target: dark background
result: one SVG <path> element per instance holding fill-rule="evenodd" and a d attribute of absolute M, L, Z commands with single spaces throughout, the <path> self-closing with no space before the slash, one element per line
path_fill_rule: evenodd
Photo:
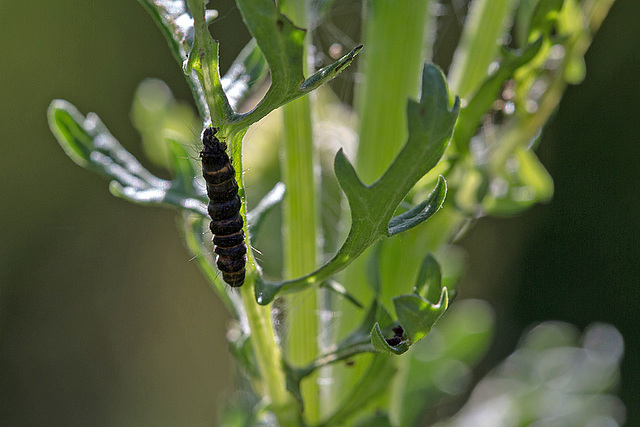
<path fill-rule="evenodd" d="M 135 87 L 147 76 L 165 80 L 180 100 L 192 102 L 184 80 L 154 23 L 134 0 L 91 2 L 26 0 L 0 3 L 0 183 L 1 201 L 0 244 L 0 420 L 12 425 L 212 425 L 219 406 L 231 395 L 237 381 L 224 338 L 227 314 L 183 248 L 172 211 L 139 207 L 110 196 L 104 180 L 74 165 L 65 155 L 46 126 L 46 109 L 52 98 L 66 98 L 83 112 L 96 111 L 112 132 L 129 150 L 142 159 L 139 139 L 128 117 Z M 498 337 L 490 357 L 502 357 L 512 350 L 522 330 L 533 322 L 553 319 L 569 321 L 582 328 L 594 321 L 610 322 L 623 333 L 627 347 L 622 376 L 621 395 L 627 406 L 629 426 L 640 421 L 640 314 L 640 261 L 640 184 L 640 118 L 637 107 L 640 67 L 640 1 L 617 0 L 587 56 L 588 76 L 582 85 L 568 89 L 555 120 L 546 130 L 538 153 L 554 178 L 556 191 L 553 201 L 516 218 L 481 220 L 463 243 L 470 253 L 470 266 L 460 296 L 488 298 L 498 313 Z M 212 29 L 221 42 L 222 67 L 226 68 L 247 36 L 237 36 L 237 11 L 227 2 L 215 2 L 223 18 Z"/>

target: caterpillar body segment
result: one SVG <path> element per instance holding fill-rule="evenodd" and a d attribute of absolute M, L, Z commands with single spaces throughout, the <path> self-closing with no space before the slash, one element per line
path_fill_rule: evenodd
<path fill-rule="evenodd" d="M 244 240 L 243 219 L 240 214 L 241 202 L 235 177 L 235 171 L 229 157 L 226 153 L 226 143 L 221 141 L 216 136 L 217 128 L 209 127 L 204 130 L 202 138 L 203 148 L 200 153 L 203 174 L 206 184 L 207 194 L 209 199 L 208 212 L 211 219 L 209 227 L 213 235 L 214 251 L 217 255 L 216 262 L 218 269 L 222 272 L 223 280 L 232 287 L 240 287 L 244 283 L 246 258 L 247 249 Z"/>

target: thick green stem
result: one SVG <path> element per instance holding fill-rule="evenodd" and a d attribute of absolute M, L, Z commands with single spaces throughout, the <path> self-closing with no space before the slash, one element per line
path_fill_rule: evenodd
<path fill-rule="evenodd" d="M 280 348 L 276 341 L 270 314 L 271 306 L 261 306 L 256 303 L 254 297 L 253 280 L 247 280 L 240 290 L 251 332 L 252 344 L 264 387 L 263 393 L 267 396 L 271 404 L 271 408 L 281 426 L 300 426 L 299 407 L 286 389 L 286 377 L 282 368 Z"/>
<path fill-rule="evenodd" d="M 312 271 L 316 265 L 316 213 L 313 153 L 313 146 L 311 138 L 310 106 L 308 96 L 283 106 L 285 142 L 282 159 L 282 178 L 287 190 L 283 203 L 284 243 L 284 274 L 286 278 L 298 277 Z M 317 290 L 312 288 L 287 297 L 287 328 L 289 332 L 286 347 L 287 360 L 295 366 L 307 364 L 317 356 L 318 351 L 316 338 L 318 334 L 317 313 Z M 318 387 L 315 374 L 303 380 L 301 389 L 305 407 L 305 417 L 308 422 L 317 422 L 319 416 Z"/>
<path fill-rule="evenodd" d="M 360 144 L 358 149 L 357 170 L 360 178 L 366 183 L 371 183 L 381 175 L 399 151 L 407 136 L 406 123 L 406 107 L 408 97 L 418 99 L 420 87 L 420 75 L 424 58 L 423 44 L 428 18 L 428 0 L 408 0 L 400 3 L 393 0 L 373 0 L 367 2 L 363 13 L 364 37 L 364 48 L 360 64 L 364 82 L 356 90 L 356 106 L 360 122 Z"/>
<path fill-rule="evenodd" d="M 470 5 L 460 42 L 454 55 L 448 78 L 452 92 L 463 98 L 467 97 L 475 92 L 487 75 L 489 66 L 497 55 L 499 46 L 498 42 L 505 32 L 507 20 L 505 19 L 509 12 L 512 0 L 474 0 Z"/>
<path fill-rule="evenodd" d="M 208 30 L 205 18 L 205 8 L 203 0 L 188 0 L 188 5 L 194 19 L 194 25 L 195 37 L 193 51 L 189 53 L 190 57 L 196 55 L 200 61 L 201 73 L 199 76 L 211 117 L 210 118 L 213 125 L 219 127 L 223 121 L 228 120 L 234 115 L 225 93 L 220 80 L 218 58 L 218 42 L 214 40 Z M 190 62 L 194 59 L 190 58 Z"/>
<path fill-rule="evenodd" d="M 282 179 L 287 189 L 283 203 L 284 277 L 289 278 L 300 277 L 316 268 L 317 246 L 316 230 L 318 224 L 317 215 L 314 167 L 314 147 L 312 137 L 311 110 L 309 97 L 305 96 L 283 106 L 284 133 L 284 145 L 282 157 Z M 318 334 L 317 301 L 317 289 L 310 289 L 287 297 L 287 322 L 288 336 L 285 349 L 286 358 L 293 366 L 303 366 L 315 359 L 318 353 L 317 338 Z M 320 412 L 319 392 L 316 373 L 304 379 L 301 385 L 301 392 L 305 407 L 304 414 L 306 422 L 315 424 L 319 422 Z M 280 11 L 288 17 L 299 27 L 306 28 L 307 24 L 305 0 L 279 1 Z"/>

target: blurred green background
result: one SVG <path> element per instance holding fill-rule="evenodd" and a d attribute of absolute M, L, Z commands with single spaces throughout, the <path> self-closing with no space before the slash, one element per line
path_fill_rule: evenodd
<path fill-rule="evenodd" d="M 96 111 L 115 136 L 134 154 L 143 159 L 141 145 L 129 117 L 134 90 L 145 77 L 164 79 L 180 100 L 192 102 L 183 78 L 153 22 L 134 0 L 91 2 L 22 0 L 0 2 L 0 148 L 1 211 L 0 238 L 0 423 L 11 425 L 213 425 L 220 404 L 240 397 L 232 394 L 238 382 L 224 337 L 227 315 L 185 250 L 175 226 L 175 212 L 136 206 L 111 196 L 103 179 L 74 165 L 61 150 L 46 124 L 46 109 L 52 98 L 66 98 L 83 112 Z M 519 218 L 481 220 L 463 242 L 469 253 L 469 270 L 459 296 L 487 298 L 498 313 L 498 332 L 495 345 L 483 366 L 485 370 L 512 351 L 524 327 L 534 322 L 552 319 L 569 321 L 582 328 L 594 321 L 610 322 L 622 332 L 627 346 L 621 389 L 630 425 L 640 422 L 640 260 L 640 179 L 640 115 L 638 111 L 640 63 L 640 1 L 617 0 L 587 56 L 588 74 L 584 84 L 569 89 L 555 119 L 545 132 L 538 154 L 555 179 L 556 193 L 550 205 L 536 207 Z M 221 18 L 211 31 L 222 41 L 221 59 L 224 70 L 248 38 L 231 0 L 212 4 L 221 11 Z"/>

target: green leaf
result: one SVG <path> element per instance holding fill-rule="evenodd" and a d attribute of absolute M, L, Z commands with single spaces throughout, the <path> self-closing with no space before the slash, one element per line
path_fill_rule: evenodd
<path fill-rule="evenodd" d="M 543 38 L 541 37 L 534 42 L 519 50 L 510 50 L 506 48 L 502 50 L 502 58 L 498 67 L 482 84 L 466 106 L 461 109 L 459 119 L 456 124 L 453 136 L 453 141 L 459 153 L 467 153 L 469 150 L 469 142 L 475 133 L 480 123 L 483 116 L 490 110 L 505 82 L 512 77 L 516 70 L 522 66 L 528 63 L 536 57 L 543 43 Z"/>
<path fill-rule="evenodd" d="M 442 280 L 440 266 L 436 259 L 429 253 L 424 259 L 421 265 L 414 288 L 414 293 L 424 298 L 429 301 L 433 302 L 437 301 L 440 297 L 442 286 Z"/>
<path fill-rule="evenodd" d="M 139 204 L 168 206 L 188 210 L 203 216 L 207 216 L 206 202 L 193 185 L 193 170 L 188 160 L 188 156 L 182 145 L 174 142 L 171 146 L 176 177 L 171 182 L 157 177 L 143 167 L 110 133 L 96 114 L 91 113 L 85 118 L 72 104 L 62 100 L 54 100 L 48 110 L 49 126 L 64 150 L 78 165 L 112 180 L 109 187 L 113 194 Z"/>
<path fill-rule="evenodd" d="M 425 337 L 429 332 L 435 323 L 444 313 L 447 309 L 449 300 L 448 295 L 447 288 L 443 288 L 438 303 L 432 303 L 419 295 L 413 294 L 400 295 L 393 299 L 397 316 L 409 340 L 409 344 L 415 343 Z"/>
<path fill-rule="evenodd" d="M 385 413 L 376 412 L 375 414 L 369 417 L 358 422 L 353 427 L 392 427 L 392 425 L 387 414 Z"/>
<path fill-rule="evenodd" d="M 528 29 L 528 40 L 530 41 L 538 38 L 540 35 L 549 33 L 554 25 L 559 13 L 563 6 L 565 0 L 540 0 L 535 8 L 530 21 Z"/>
<path fill-rule="evenodd" d="M 373 346 L 377 351 L 381 352 L 392 353 L 390 354 L 400 355 L 406 352 L 409 348 L 411 344 L 407 339 L 401 340 L 396 344 L 389 342 L 394 338 L 386 338 L 379 324 L 376 322 L 373 327 L 370 334 L 371 342 Z"/>
<path fill-rule="evenodd" d="M 158 26 L 169 45 L 169 47 L 174 57 L 181 67 L 186 58 L 193 42 L 193 19 L 187 8 L 184 0 L 138 0 L 140 4 L 144 7 Z M 212 19 L 217 15 L 217 11 L 208 11 L 208 18 Z"/>
<path fill-rule="evenodd" d="M 447 147 L 459 111 L 459 101 L 457 97 L 452 108 L 444 76 L 438 67 L 426 64 L 423 71 L 421 102 L 409 100 L 407 107 L 409 132 L 407 142 L 384 174 L 370 186 L 364 185 L 358 177 L 353 167 L 341 150 L 337 153 L 334 163 L 334 169 L 340 185 L 346 195 L 351 211 L 351 229 L 343 245 L 329 262 L 317 270 L 298 279 L 277 283 L 262 281 L 256 284 L 256 300 L 261 304 L 267 304 L 280 292 L 293 292 L 321 283 L 343 269 L 375 242 L 417 224 L 432 215 L 440 204 L 444 189 L 444 181 L 440 180 L 431 198 L 407 215 L 402 214 L 392 222 L 393 215 L 399 205 L 417 181 L 436 165 Z"/>
<path fill-rule="evenodd" d="M 434 189 L 429 195 L 426 200 L 422 202 L 406 212 L 392 218 L 389 223 L 389 235 L 392 236 L 408 230 L 420 224 L 428 219 L 438 211 L 443 206 L 447 191 L 446 181 L 442 175 L 440 175 Z"/>
<path fill-rule="evenodd" d="M 396 368 L 388 355 L 378 353 L 374 355 L 367 371 L 353 387 L 350 393 L 342 400 L 343 404 L 326 420 L 320 425 L 325 427 L 340 425 L 348 425 L 347 421 L 352 416 L 361 412 L 365 407 L 374 402 L 376 398 L 388 391 L 390 382 L 396 372 Z"/>
<path fill-rule="evenodd" d="M 441 275 L 439 263 L 430 254 L 424 259 L 418 274 L 413 294 L 407 294 L 394 297 L 393 301 L 400 325 L 392 327 L 388 324 L 384 329 L 376 322 L 370 334 L 372 344 L 376 350 L 398 355 L 405 353 L 411 345 L 425 337 L 429 332 L 435 323 L 447 309 L 449 301 L 447 288 L 441 288 Z M 424 294 L 428 296 L 429 300 L 420 295 Z M 393 336 L 389 336 L 392 331 Z"/>
<path fill-rule="evenodd" d="M 530 149 L 522 148 L 517 148 L 513 154 L 507 161 L 501 172 L 492 178 L 491 189 L 482 202 L 483 207 L 490 215 L 514 215 L 532 206 L 537 203 L 550 201 L 553 195 L 553 180 L 537 157 Z"/>
<path fill-rule="evenodd" d="M 237 6 L 249 31 L 254 38 L 268 65 L 271 75 L 271 85 L 264 97 L 253 110 L 245 114 L 235 116 L 230 124 L 229 133 L 234 133 L 246 128 L 277 108 L 309 92 L 330 80 L 351 63 L 360 50 L 361 46 L 355 48 L 333 64 L 318 71 L 306 80 L 304 76 L 304 57 L 303 53 L 306 30 L 297 27 L 286 17 L 280 13 L 275 3 L 271 0 L 237 0 Z"/>

